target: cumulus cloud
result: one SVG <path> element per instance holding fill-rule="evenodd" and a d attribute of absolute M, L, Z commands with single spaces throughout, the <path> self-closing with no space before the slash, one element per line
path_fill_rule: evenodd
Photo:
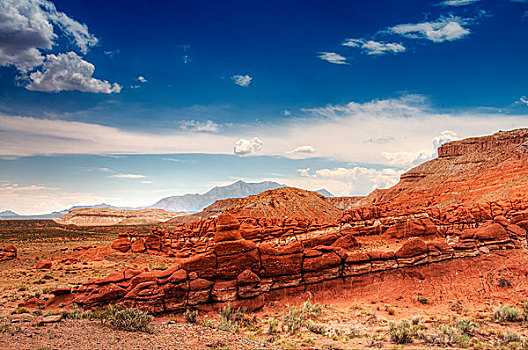
<path fill-rule="evenodd" d="M 342 44 L 343 46 L 359 48 L 363 51 L 362 52 L 368 55 L 383 55 L 389 53 L 398 53 L 405 52 L 406 48 L 402 44 L 398 43 L 392 43 L 378 42 L 373 40 L 355 39 L 346 39 Z"/>
<path fill-rule="evenodd" d="M 146 83 L 147 81 L 148 80 L 144 77 L 140 75 L 135 79 L 142 83 Z"/>
<path fill-rule="evenodd" d="M 329 169 L 325 168 L 316 170 L 312 170 L 309 168 L 296 170 L 302 178 L 294 179 L 288 179 L 287 183 L 306 188 L 324 188 L 337 195 L 364 195 L 378 188 L 387 188 L 395 184 L 399 181 L 400 175 L 404 172 L 402 169 L 384 168 L 373 168 L 356 166 L 351 168 L 339 168 Z"/>
<path fill-rule="evenodd" d="M 65 90 L 77 90 L 85 92 L 100 93 L 120 93 L 121 87 L 118 83 L 111 84 L 107 81 L 94 78 L 92 76 L 95 70 L 95 66 L 79 57 L 74 51 L 69 52 L 56 55 L 52 54 L 47 55 L 41 70 L 33 72 L 29 76 L 30 83 L 25 87 L 30 90 L 53 92 L 57 92 Z"/>
<path fill-rule="evenodd" d="M 436 136 L 433 140 L 433 146 L 436 151 L 440 146 L 441 146 L 446 143 L 453 141 L 459 140 L 457 133 L 450 130 L 444 130 L 440 135 Z"/>
<path fill-rule="evenodd" d="M 231 77 L 231 78 L 237 86 L 238 85 L 244 87 L 248 87 L 250 84 L 252 80 L 252 77 L 248 75 L 235 75 Z"/>
<path fill-rule="evenodd" d="M 339 54 L 332 52 L 321 52 L 318 57 L 321 59 L 334 64 L 348 64 L 345 57 Z"/>
<path fill-rule="evenodd" d="M 457 133 L 450 130 L 445 130 L 432 139 L 432 148 L 424 149 L 414 152 L 408 152 L 404 151 L 396 152 L 382 152 L 382 156 L 389 161 L 390 165 L 406 168 L 417 165 L 433 158 L 436 156 L 438 148 L 445 143 L 457 140 L 459 139 Z"/>
<path fill-rule="evenodd" d="M 408 38 L 423 39 L 429 40 L 438 43 L 440 42 L 457 40 L 462 38 L 470 33 L 469 29 L 462 27 L 466 24 L 466 20 L 458 17 L 440 17 L 435 21 L 412 24 L 402 24 L 394 26 L 388 29 L 393 33 L 398 34 Z"/>
<path fill-rule="evenodd" d="M 135 179 L 147 178 L 146 177 L 146 176 L 138 174 L 113 174 L 115 175 L 111 175 L 111 177 L 118 178 Z"/>
<path fill-rule="evenodd" d="M 299 146 L 291 150 L 286 152 L 286 153 L 291 155 L 302 154 L 310 154 L 315 153 L 315 149 L 311 146 L 307 145 L 303 146 Z"/>
<path fill-rule="evenodd" d="M 208 120 L 204 122 L 192 120 L 187 120 L 189 121 L 182 121 L 181 123 L 181 127 L 182 129 L 196 132 L 211 132 L 215 133 L 219 131 L 219 125 L 216 123 L 210 120 Z"/>
<path fill-rule="evenodd" d="M 480 0 L 447 0 L 438 4 L 438 5 L 443 6 L 450 6 L 457 7 L 469 5 L 475 3 L 479 1 Z"/>
<path fill-rule="evenodd" d="M 240 139 L 235 143 L 234 148 L 234 153 L 237 155 L 247 155 L 255 153 L 261 151 L 264 144 L 259 138 L 255 137 L 254 137 L 250 139 Z"/>
<path fill-rule="evenodd" d="M 86 53 L 89 47 L 94 46 L 98 43 L 98 39 L 88 31 L 87 26 L 72 19 L 64 13 L 58 11 L 52 2 L 45 0 L 1 0 L 0 5 L 0 39 L 0 66 L 14 65 L 20 72 L 24 73 L 42 64 L 44 60 L 40 50 L 51 50 L 58 36 L 54 31 L 54 25 L 61 29 L 62 33 L 76 45 L 82 53 Z"/>

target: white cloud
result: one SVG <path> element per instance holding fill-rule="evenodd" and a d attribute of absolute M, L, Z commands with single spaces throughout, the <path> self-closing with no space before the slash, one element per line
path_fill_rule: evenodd
<path fill-rule="evenodd" d="M 526 96 L 522 96 L 520 99 L 520 103 L 521 102 L 527 105 L 528 107 L 528 98 Z"/>
<path fill-rule="evenodd" d="M 432 143 L 432 148 L 420 150 L 416 152 L 408 152 L 404 151 L 396 152 L 382 152 L 381 155 L 388 160 L 391 165 L 404 168 L 408 168 L 417 165 L 433 158 L 436 156 L 438 148 L 445 143 L 457 140 L 459 139 L 457 134 L 450 130 L 445 130 L 439 135 L 433 138 Z"/>
<path fill-rule="evenodd" d="M 315 149 L 311 146 L 307 145 L 305 146 L 299 146 L 291 150 L 286 152 L 286 153 L 291 155 L 300 154 L 310 154 L 315 153 Z"/>
<path fill-rule="evenodd" d="M 447 0 L 438 4 L 438 5 L 443 6 L 452 6 L 457 7 L 469 5 L 475 3 L 479 1 L 480 0 Z"/>
<path fill-rule="evenodd" d="M 450 130 L 444 130 L 442 133 L 433 139 L 433 146 L 436 151 L 440 146 L 441 146 L 446 143 L 453 141 L 459 140 L 457 133 Z"/>
<path fill-rule="evenodd" d="M 86 53 L 89 47 L 94 46 L 98 43 L 98 39 L 88 31 L 87 26 L 72 19 L 62 12 L 57 11 L 53 3 L 46 0 L 1 0 L 0 5 L 0 50 L 0 66 L 13 65 L 23 73 L 29 71 L 43 63 L 44 59 L 39 50 L 51 50 L 58 36 L 54 31 L 54 25 L 60 28 L 63 34 L 70 38 L 82 53 Z"/>
<path fill-rule="evenodd" d="M 144 77 L 140 75 L 135 79 L 142 83 L 146 83 L 147 81 L 148 80 Z"/>
<path fill-rule="evenodd" d="M 15 183 L 16 184 L 6 183 L 5 183 L 0 186 L 0 191 L 3 192 L 9 192 L 14 193 L 18 192 L 33 191 L 43 190 L 48 188 L 44 186 L 36 185 L 21 186 Z"/>
<path fill-rule="evenodd" d="M 321 59 L 334 64 L 348 64 L 345 57 L 333 52 L 321 52 L 318 57 Z"/>
<path fill-rule="evenodd" d="M 284 110 L 283 113 L 284 116 L 290 116 L 291 115 L 291 111 L 287 110 Z"/>
<path fill-rule="evenodd" d="M 470 33 L 469 29 L 462 27 L 466 24 L 466 20 L 456 17 L 444 18 L 446 17 L 439 17 L 436 21 L 411 24 L 402 24 L 389 28 L 390 31 L 408 38 L 425 39 L 438 43 L 440 42 L 458 40 Z"/>
<path fill-rule="evenodd" d="M 17 156 L 63 154 L 98 154 L 102 155 L 203 153 L 212 154 L 233 154 L 233 145 L 244 135 L 259 135 L 259 140 L 265 140 L 266 148 L 260 146 L 259 154 L 266 156 L 281 156 L 300 145 L 309 145 L 316 149 L 318 157 L 357 163 L 391 165 L 391 161 L 382 155 L 383 152 L 401 152 L 416 153 L 422 150 L 432 150 L 432 140 L 447 129 L 455 132 L 459 138 L 491 134 L 498 131 L 528 126 L 528 122 L 525 114 L 490 112 L 483 113 L 479 110 L 467 110 L 463 112 L 437 112 L 430 107 L 425 99 L 418 96 L 405 96 L 398 99 L 375 100 L 363 103 L 351 102 L 347 104 L 330 105 L 318 108 L 300 110 L 295 117 L 285 118 L 266 123 L 236 124 L 220 128 L 218 133 L 202 132 L 198 133 L 181 129 L 180 125 L 172 129 L 165 127 L 164 131 L 154 130 L 131 131 L 97 124 L 53 119 L 0 115 L 1 134 L 0 141 L 0 156 L 4 158 Z M 250 140 L 245 141 L 236 149 L 241 150 Z"/>
<path fill-rule="evenodd" d="M 182 121 L 181 123 L 181 127 L 182 129 L 196 132 L 211 132 L 215 133 L 219 131 L 219 125 L 214 122 L 210 120 L 203 122 L 193 120 L 190 120 L 186 121 Z"/>
<path fill-rule="evenodd" d="M 111 84 L 107 81 L 94 78 L 92 76 L 95 70 L 95 65 L 85 61 L 74 52 L 69 52 L 56 55 L 52 54 L 47 55 L 41 71 L 32 72 L 29 76 L 30 83 L 25 87 L 30 90 L 53 92 L 57 92 L 65 90 L 77 90 L 85 92 L 100 93 L 120 93 L 121 87 L 118 83 Z"/>
<path fill-rule="evenodd" d="M 380 169 L 356 166 L 352 168 L 342 168 L 312 170 L 309 168 L 297 170 L 302 177 L 298 178 L 284 179 L 288 184 L 305 188 L 309 188 L 313 189 L 324 188 L 328 190 L 332 193 L 339 196 L 348 195 L 364 195 L 377 188 L 387 188 L 395 184 L 399 181 L 400 175 L 404 172 L 402 169 L 382 168 Z"/>
<path fill-rule="evenodd" d="M 115 49 L 113 50 L 105 50 L 104 53 L 111 58 L 115 57 L 116 55 L 120 54 L 120 50 L 119 49 Z"/>
<path fill-rule="evenodd" d="M 146 180 L 141 182 L 144 184 L 152 184 L 153 182 L 154 181 Z"/>
<path fill-rule="evenodd" d="M 234 153 L 237 155 L 247 155 L 255 153 L 261 151 L 264 144 L 259 138 L 255 137 L 254 137 L 250 139 L 240 139 L 235 143 L 234 148 Z"/>
<path fill-rule="evenodd" d="M 244 87 L 248 87 L 250 84 L 252 80 L 252 77 L 248 75 L 235 75 L 231 77 L 231 78 L 237 86 L 238 85 Z"/>
<path fill-rule="evenodd" d="M 406 48 L 402 44 L 398 43 L 391 43 L 379 42 L 371 40 L 357 39 L 346 39 L 342 44 L 343 46 L 354 47 L 360 48 L 362 51 L 368 55 L 383 55 L 389 53 L 398 53 L 405 52 Z"/>
<path fill-rule="evenodd" d="M 138 174 L 114 174 L 116 175 L 111 175 L 111 177 L 118 178 L 135 179 L 147 178 L 146 177 L 146 176 Z"/>

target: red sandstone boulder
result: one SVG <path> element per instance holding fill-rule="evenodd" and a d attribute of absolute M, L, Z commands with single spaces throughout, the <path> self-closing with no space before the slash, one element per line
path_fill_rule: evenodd
<path fill-rule="evenodd" d="M 131 247 L 131 243 L 129 239 L 125 237 L 120 237 L 112 243 L 112 248 L 121 252 L 126 253 L 130 248 Z"/>
<path fill-rule="evenodd" d="M 189 272 L 196 272 L 199 277 L 212 279 L 216 276 L 217 259 L 216 255 L 211 253 L 194 256 L 185 260 L 181 263 L 182 267 Z"/>
<path fill-rule="evenodd" d="M 259 254 L 256 248 L 252 250 L 239 254 L 224 256 L 218 256 L 217 260 L 217 264 L 216 277 L 220 279 L 227 280 L 236 279 L 239 274 L 246 269 L 250 269 L 254 271 L 260 271 L 260 261 Z"/>
<path fill-rule="evenodd" d="M 8 245 L 1 249 L 0 250 L 0 261 L 5 261 L 15 259 L 17 258 L 17 249 L 12 245 Z"/>
<path fill-rule="evenodd" d="M 218 216 L 216 223 L 216 228 L 217 232 L 228 231 L 238 230 L 240 228 L 240 224 L 238 220 L 232 215 L 228 213 L 223 213 Z"/>
<path fill-rule="evenodd" d="M 261 275 L 267 277 L 275 276 L 294 275 L 300 275 L 302 271 L 302 263 L 303 255 L 302 253 L 286 254 L 282 255 L 276 254 L 271 255 L 269 249 L 265 251 L 266 255 L 262 249 L 261 250 L 262 271 Z"/>
<path fill-rule="evenodd" d="M 333 244 L 332 242 L 332 246 L 341 248 L 348 249 L 354 248 L 359 246 L 359 244 L 354 234 L 350 233 L 337 239 Z"/>
<path fill-rule="evenodd" d="M 88 296 L 82 294 L 77 296 L 73 301 L 75 303 L 86 306 L 93 306 L 106 305 L 110 303 L 115 303 L 115 301 L 124 297 L 127 292 L 124 288 L 122 288 L 115 284 L 111 283 L 111 284 L 104 285 L 93 289 Z"/>
<path fill-rule="evenodd" d="M 145 240 L 144 242 L 143 238 L 139 237 L 131 244 L 131 251 L 135 253 L 142 253 L 146 251 Z"/>
<path fill-rule="evenodd" d="M 399 266 L 409 266 L 421 264 L 426 263 L 427 261 L 428 248 L 425 242 L 421 239 L 416 237 L 410 239 L 403 244 L 395 253 L 396 259 Z"/>
<path fill-rule="evenodd" d="M 427 254 L 427 246 L 423 240 L 418 238 L 412 238 L 407 241 L 395 252 L 396 258 L 406 258 L 418 256 L 425 254 Z"/>
<path fill-rule="evenodd" d="M 497 240 L 501 240 L 508 239 L 508 234 L 505 228 L 501 224 L 497 223 L 490 224 L 483 225 L 478 228 L 475 233 L 475 239 L 482 241 Z"/>
<path fill-rule="evenodd" d="M 52 265 L 52 262 L 50 261 L 39 262 L 35 267 L 35 269 L 51 269 Z"/>
<path fill-rule="evenodd" d="M 243 253 L 257 248 L 257 246 L 254 242 L 242 239 L 241 240 L 227 241 L 217 242 L 214 249 L 216 256 L 223 256 Z"/>
<path fill-rule="evenodd" d="M 237 280 L 232 280 L 230 281 L 219 281 L 214 284 L 212 289 L 211 294 L 213 301 L 218 302 L 222 302 L 235 301 L 237 297 Z"/>
<path fill-rule="evenodd" d="M 505 227 L 509 224 L 508 219 L 505 217 L 501 215 L 494 218 L 494 221 L 499 224 Z"/>
<path fill-rule="evenodd" d="M 520 237 L 526 237 L 527 231 L 521 227 L 517 225 L 513 224 L 509 224 L 511 225 L 506 226 L 506 230 L 507 230 L 509 234 Z"/>

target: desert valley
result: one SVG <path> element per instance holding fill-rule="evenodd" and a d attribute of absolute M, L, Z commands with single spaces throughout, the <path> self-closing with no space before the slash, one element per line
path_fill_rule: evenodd
<path fill-rule="evenodd" d="M 302 350 L 411 349 L 528 350 L 528 44 L 528 0 L 433 0 L 413 1 L 287 0 L 200 0 L 0 0 L 0 350 Z"/>
<path fill-rule="evenodd" d="M 21 349 L 74 347 L 87 349 L 96 344 L 102 348 L 276 349 L 427 348 L 444 347 L 486 349 L 527 347 L 528 276 L 528 129 L 519 129 L 447 143 L 438 148 L 438 157 L 405 172 L 397 185 L 385 190 L 376 190 L 364 197 L 329 197 L 296 188 L 282 187 L 243 198 L 219 200 L 197 214 L 154 215 L 151 210 L 74 209 L 62 217 L 51 220 L 1 220 L 0 300 L 2 339 L 9 347 Z M 140 310 L 148 321 L 129 318 L 130 324 L 115 317 L 122 310 Z M 114 223 L 115 216 L 127 219 Z"/>

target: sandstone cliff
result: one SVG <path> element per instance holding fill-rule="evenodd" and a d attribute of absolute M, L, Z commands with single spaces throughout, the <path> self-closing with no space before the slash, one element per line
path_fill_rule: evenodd
<path fill-rule="evenodd" d="M 517 129 L 510 131 L 501 131 L 490 136 L 470 138 L 445 144 L 438 149 L 438 157 L 420 165 L 408 171 L 402 175 L 399 183 L 387 190 L 374 192 L 357 202 L 357 206 L 366 206 L 381 203 L 404 204 L 408 206 L 421 206 L 446 205 L 460 203 L 484 203 L 488 201 L 507 200 L 528 194 L 528 129 Z"/>

